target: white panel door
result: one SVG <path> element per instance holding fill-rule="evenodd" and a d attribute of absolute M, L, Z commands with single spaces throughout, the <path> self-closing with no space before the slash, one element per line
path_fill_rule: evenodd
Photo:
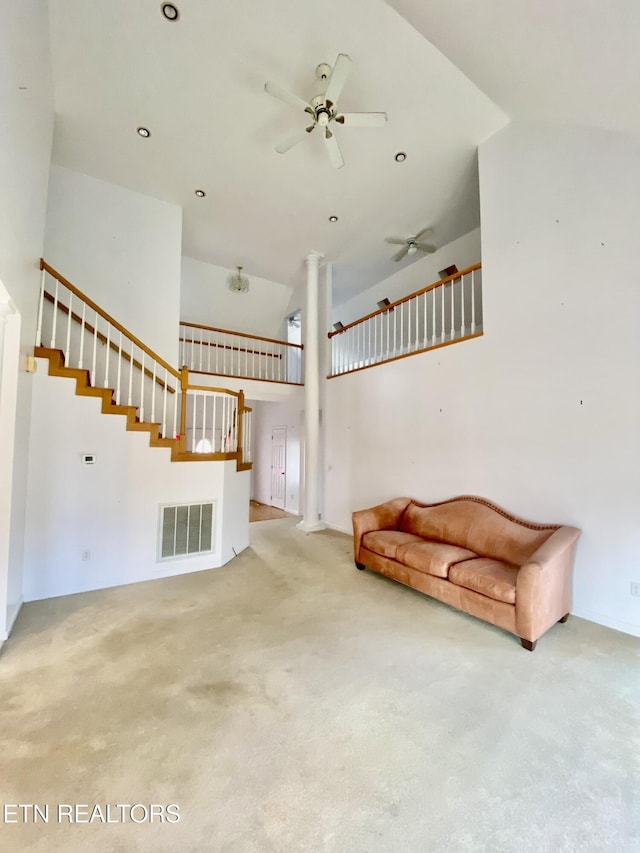
<path fill-rule="evenodd" d="M 273 427 L 271 441 L 271 505 L 283 509 L 285 508 L 286 492 L 286 427 Z"/>

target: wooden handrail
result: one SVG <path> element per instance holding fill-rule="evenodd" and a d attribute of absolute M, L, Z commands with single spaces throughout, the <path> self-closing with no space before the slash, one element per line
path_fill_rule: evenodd
<path fill-rule="evenodd" d="M 193 385 L 189 383 L 187 386 L 186 390 L 191 391 L 211 392 L 228 394 L 239 398 L 243 391 L 238 392 L 228 389 L 206 386 L 197 385 Z"/>
<path fill-rule="evenodd" d="M 225 378 L 229 378 L 242 379 L 250 381 L 263 382 L 261 383 L 267 382 L 277 384 L 283 384 L 301 387 L 305 384 L 301 382 L 293 382 L 285 380 L 268 379 L 264 377 L 254 377 L 238 374 L 230 374 L 214 373 L 206 371 L 190 370 L 190 373 L 193 373 L 201 375 L 216 376 L 221 376 Z"/>
<path fill-rule="evenodd" d="M 97 332 L 91 324 L 85 321 L 84 325 L 81 316 L 72 311 L 71 318 L 79 324 L 83 324 L 86 331 L 91 335 L 95 334 L 102 344 L 107 344 L 107 336 L 100 332 Z M 118 353 L 125 360 L 131 362 L 137 369 L 142 370 L 142 364 L 137 360 L 131 358 L 130 354 L 125 351 L 120 349 L 114 341 L 109 342 L 110 349 Z M 65 314 L 69 315 L 69 308 L 58 301 L 57 308 Z M 54 296 L 46 291 L 44 291 L 44 298 L 55 305 L 55 300 Z M 156 375 L 155 381 L 161 388 L 165 389 L 165 383 Z M 144 374 L 149 378 L 153 379 L 153 372 L 145 367 Z M 166 387 L 169 393 L 175 393 L 175 388 L 167 384 Z"/>
<path fill-rule="evenodd" d="M 215 332 L 234 335 L 246 338 L 268 342 L 296 348 L 304 349 L 304 344 L 297 344 L 271 338 L 233 331 L 184 321 L 181 321 L 179 325 L 191 328 L 197 328 Z M 200 341 L 194 341 L 194 343 L 200 343 Z"/>
<path fill-rule="evenodd" d="M 281 353 L 273 353 L 250 350 L 246 348 L 229 346 L 230 345 L 222 345 L 216 342 L 200 341 L 194 341 L 187 338 L 179 337 L 179 343 L 185 343 L 208 346 L 238 352 L 250 352 L 255 355 L 278 358 L 282 359 L 283 357 Z"/>
<path fill-rule="evenodd" d="M 48 264 L 41 257 L 40 262 L 40 269 L 45 270 L 65 287 L 83 301 L 88 306 L 119 331 L 154 360 L 162 366 L 176 378 L 180 380 L 180 373 L 157 354 L 143 343 L 134 335 L 121 324 L 112 317 L 57 271 Z"/>
<path fill-rule="evenodd" d="M 386 306 L 343 326 L 341 329 L 332 331 L 327 334 L 328 338 L 341 334 L 351 328 L 376 316 L 390 311 L 399 305 L 443 285 L 462 277 L 467 274 L 481 268 L 481 263 L 478 263 L 443 279 L 437 281 Z"/>

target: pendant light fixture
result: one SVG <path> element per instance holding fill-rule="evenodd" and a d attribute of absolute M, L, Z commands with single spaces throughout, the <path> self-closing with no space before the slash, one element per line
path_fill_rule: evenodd
<path fill-rule="evenodd" d="M 247 293 L 249 290 L 249 280 L 242 272 L 243 266 L 237 266 L 237 273 L 230 275 L 228 279 L 229 289 L 234 292 L 239 293 Z"/>

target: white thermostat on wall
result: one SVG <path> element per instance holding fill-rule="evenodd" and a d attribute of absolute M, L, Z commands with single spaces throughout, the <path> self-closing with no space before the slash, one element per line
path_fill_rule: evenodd
<path fill-rule="evenodd" d="M 95 464 L 96 458 L 95 454 L 82 454 L 81 458 L 84 465 L 85 464 Z"/>

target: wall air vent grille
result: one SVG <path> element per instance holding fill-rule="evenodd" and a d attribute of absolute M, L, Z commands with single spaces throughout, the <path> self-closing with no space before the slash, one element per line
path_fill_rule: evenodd
<path fill-rule="evenodd" d="M 214 501 L 192 504 L 165 505 L 160 507 L 159 554 L 159 560 L 209 553 L 213 550 L 213 517 Z"/>

